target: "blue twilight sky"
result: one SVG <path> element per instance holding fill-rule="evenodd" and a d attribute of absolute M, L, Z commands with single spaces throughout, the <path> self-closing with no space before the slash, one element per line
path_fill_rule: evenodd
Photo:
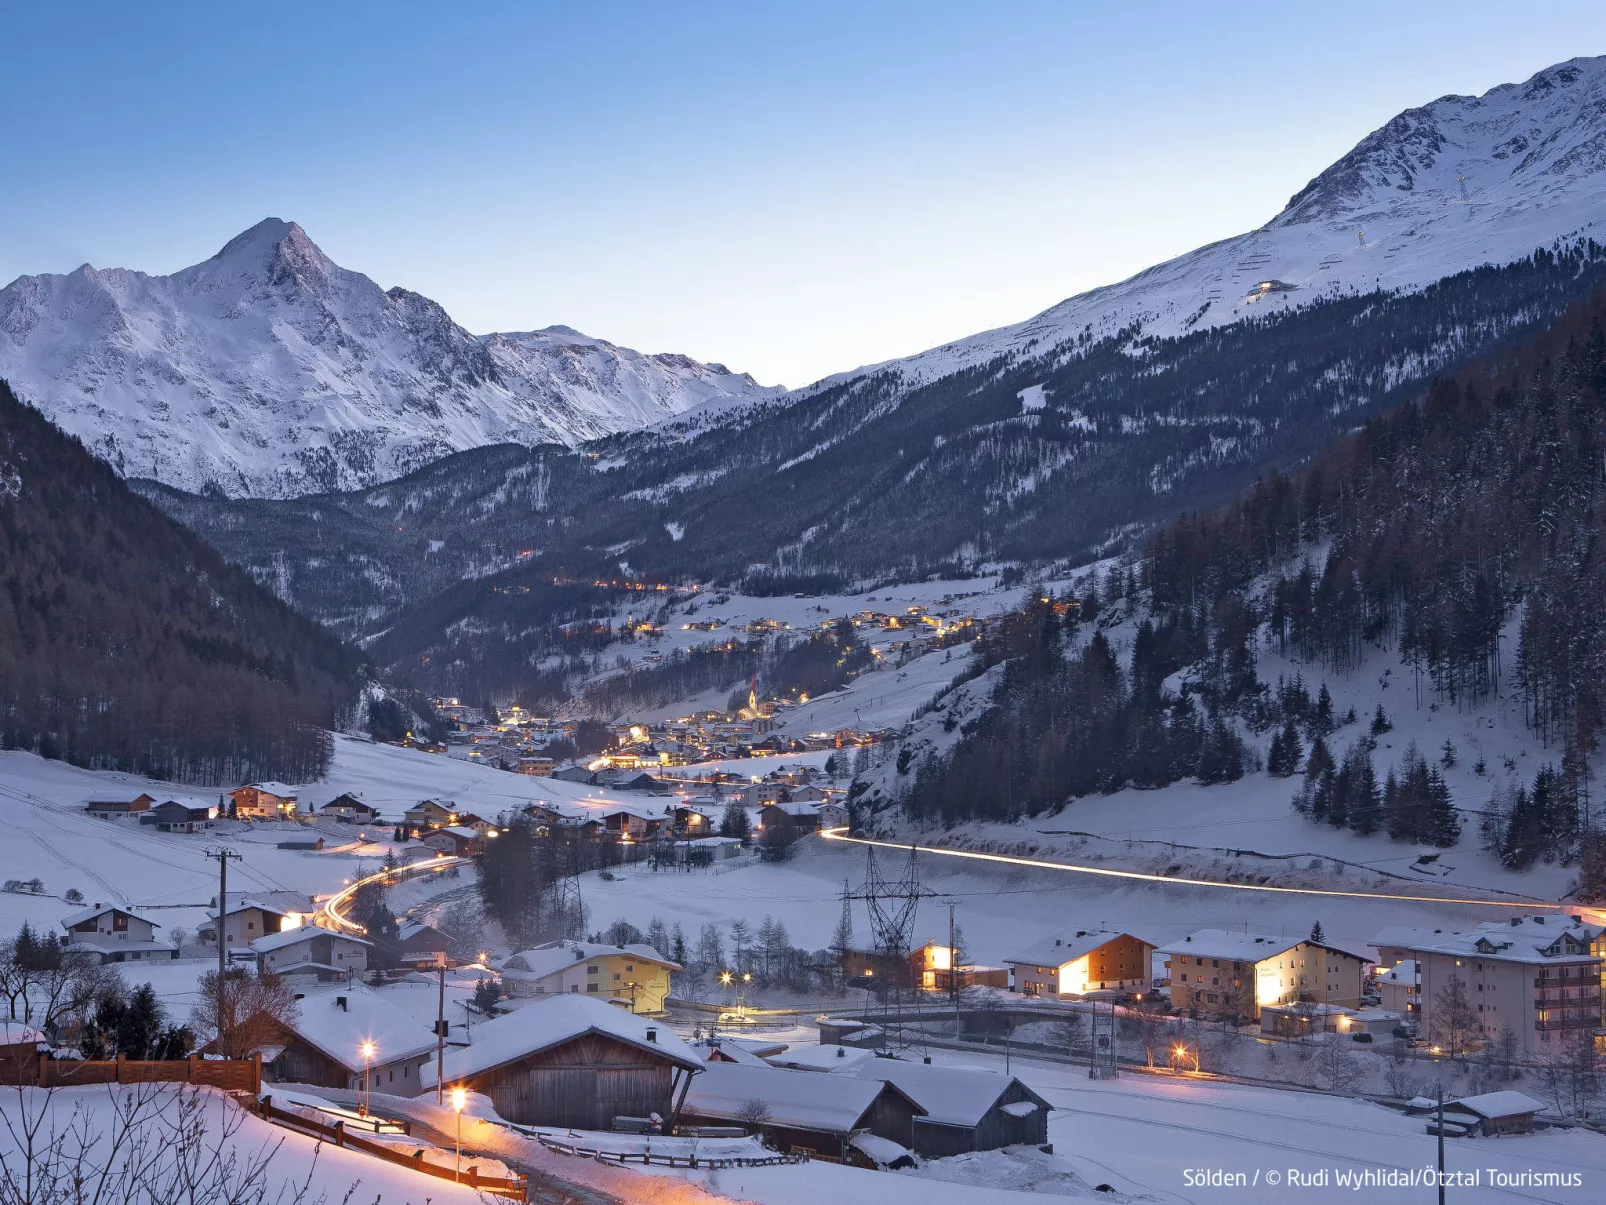
<path fill-rule="evenodd" d="M 1265 221 L 1308 179 L 1399 110 L 1450 92 L 1477 93 L 1569 57 L 1606 53 L 1606 5 L 1595 2 L 1187 3 L 627 3 L 77 3 L 7 4 L 0 47 L 0 279 L 91 264 L 167 272 L 207 257 L 238 231 L 268 215 L 298 221 L 337 262 L 433 297 L 475 333 L 563 324 L 646 351 L 680 351 L 790 385 L 1024 318 L 1067 296 Z"/>

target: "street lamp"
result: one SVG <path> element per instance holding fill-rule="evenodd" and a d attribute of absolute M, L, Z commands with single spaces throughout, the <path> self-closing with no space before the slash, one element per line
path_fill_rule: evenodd
<path fill-rule="evenodd" d="M 371 1103 L 371 1061 L 376 1049 L 374 1042 L 368 1040 L 361 1044 L 360 1051 L 364 1060 L 364 1092 L 359 1115 L 367 1117 Z"/>
<path fill-rule="evenodd" d="M 452 1088 L 451 1095 L 451 1104 L 456 1114 L 456 1162 L 455 1177 L 459 1182 L 461 1178 L 461 1115 L 466 1103 L 466 1091 L 461 1086 Z"/>

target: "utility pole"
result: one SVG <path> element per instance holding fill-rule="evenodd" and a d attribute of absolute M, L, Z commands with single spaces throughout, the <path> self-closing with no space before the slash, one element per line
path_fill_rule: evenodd
<path fill-rule="evenodd" d="M 446 1030 L 444 1011 L 445 968 L 443 963 L 439 968 L 439 996 L 438 1015 L 436 1023 L 437 1043 L 437 1105 L 444 1103 L 444 1042 Z"/>
<path fill-rule="evenodd" d="M 1437 1144 L 1438 1178 L 1437 1192 L 1439 1205 L 1445 1205 L 1444 1148 L 1444 1113 L 1443 1086 L 1441 1082 L 1437 1091 Z"/>
<path fill-rule="evenodd" d="M 956 927 L 955 920 L 955 903 L 952 899 L 948 901 L 949 919 L 949 992 L 950 1002 L 957 1011 L 958 957 L 955 942 Z"/>
<path fill-rule="evenodd" d="M 218 948 L 218 975 L 216 1009 L 217 1036 L 221 1043 L 224 1029 L 224 1004 L 225 1000 L 224 979 L 227 968 L 226 918 L 227 914 L 227 866 L 229 861 L 242 861 L 242 854 L 226 846 L 205 850 L 205 856 L 219 860 L 220 873 L 216 933 Z"/>

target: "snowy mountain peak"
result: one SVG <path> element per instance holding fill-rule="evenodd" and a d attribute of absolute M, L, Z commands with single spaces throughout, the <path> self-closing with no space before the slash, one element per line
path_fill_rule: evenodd
<path fill-rule="evenodd" d="M 456 451 L 497 443 L 569 443 L 647 425 L 711 401 L 774 396 L 747 376 L 677 355 L 644 355 L 561 327 L 525 334 L 474 336 L 456 324 L 438 303 L 404 288 L 383 289 L 365 275 L 338 266 L 294 223 L 270 217 L 230 240 L 210 259 L 165 277 L 86 265 L 67 275 L 22 276 L 0 292 L 0 373 L 21 396 L 124 473 L 192 490 L 214 487 L 231 494 L 285 496 L 370 485 Z"/>
<path fill-rule="evenodd" d="M 1487 264 L 1507 264 L 1559 243 L 1586 237 L 1606 243 L 1606 58 L 1580 58 L 1546 68 L 1521 84 L 1503 84 L 1477 96 L 1448 96 L 1396 115 L 1297 192 L 1279 214 L 1258 230 L 1221 240 L 1113 284 L 1076 295 L 1023 322 L 976 335 L 913 356 L 828 378 L 822 386 L 879 371 L 897 373 L 911 387 L 1008 355 L 1074 354 L 1084 343 L 1137 329 L 1147 336 L 1173 336 L 1377 289 L 1416 290 L 1452 274 Z"/>
<path fill-rule="evenodd" d="M 1424 194 L 1458 202 L 1523 177 L 1557 183 L 1600 172 L 1606 159 L 1606 59 L 1575 59 L 1538 72 L 1523 85 L 1503 84 L 1478 97 L 1451 95 L 1396 116 L 1295 194 L 1271 226 L 1362 217 L 1404 201 L 1400 194 Z"/>

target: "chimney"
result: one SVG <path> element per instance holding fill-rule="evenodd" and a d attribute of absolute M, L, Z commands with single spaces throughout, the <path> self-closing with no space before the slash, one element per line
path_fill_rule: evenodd
<path fill-rule="evenodd" d="M 1185 941 L 1190 942 L 1191 942 L 1191 935 L 1190 935 L 1185 938 Z"/>
<path fill-rule="evenodd" d="M 1512 927 L 1517 927 L 1521 925 L 1521 918 L 1514 917 L 1509 920 Z"/>
<path fill-rule="evenodd" d="M 845 1057 L 845 1047 L 839 1045 L 836 1053 L 836 1057 L 841 1058 Z"/>
<path fill-rule="evenodd" d="M 646 1032 L 647 1041 L 656 1044 L 657 1042 L 658 1031 L 656 1026 L 648 1026 Z"/>
<path fill-rule="evenodd" d="M 1062 946 L 1062 939 L 1056 938 L 1054 943 L 1056 947 Z"/>
<path fill-rule="evenodd" d="M 335 998 L 336 1005 L 344 1012 L 349 1012 L 348 1001 L 348 996 L 342 995 Z"/>
<path fill-rule="evenodd" d="M 1536 916 L 1532 919 L 1534 919 L 1535 923 L 1541 925 L 1545 924 L 1546 918 L 1543 916 Z"/>

